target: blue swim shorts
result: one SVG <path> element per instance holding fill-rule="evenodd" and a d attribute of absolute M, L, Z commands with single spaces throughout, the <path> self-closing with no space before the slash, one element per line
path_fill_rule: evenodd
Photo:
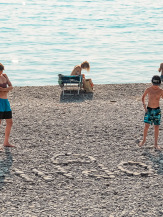
<path fill-rule="evenodd" d="M 145 114 L 144 119 L 144 123 L 147 123 L 152 125 L 154 122 L 154 125 L 160 125 L 161 119 L 161 112 L 160 107 L 156 108 L 153 108 L 147 107 L 147 112 Z"/>
<path fill-rule="evenodd" d="M 0 98 L 0 119 L 11 119 L 12 117 L 12 112 L 10 107 L 10 103 L 9 103 L 8 99 L 4 99 Z"/>

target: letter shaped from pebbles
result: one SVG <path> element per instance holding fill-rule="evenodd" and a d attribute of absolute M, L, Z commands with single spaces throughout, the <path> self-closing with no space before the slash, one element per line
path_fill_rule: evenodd
<path fill-rule="evenodd" d="M 122 162 L 118 165 L 118 169 L 123 172 L 127 174 L 127 175 L 136 176 L 147 176 L 153 173 L 152 167 L 151 166 L 147 166 L 147 165 L 141 162 L 128 161 L 126 162 Z M 131 168 L 130 171 L 127 167 L 133 168 L 131 172 Z"/>

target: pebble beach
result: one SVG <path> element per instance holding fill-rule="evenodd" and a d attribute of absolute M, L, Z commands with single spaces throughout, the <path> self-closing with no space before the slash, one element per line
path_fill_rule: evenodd
<path fill-rule="evenodd" d="M 63 98 L 59 85 L 52 86 L 14 87 L 13 91 L 9 94 L 9 99 L 13 114 L 13 125 L 9 143 L 15 145 L 15 148 L 5 148 L 4 152 L 0 152 L 0 216 L 7 217 L 14 216 L 27 217 L 41 217 L 48 216 L 60 217 L 64 216 L 71 217 L 156 217 L 163 216 L 163 208 L 162 204 L 163 198 L 163 123 L 160 125 L 159 144 L 162 149 L 161 151 L 156 151 L 153 146 L 154 140 L 154 134 L 153 127 L 150 127 L 147 138 L 146 144 L 140 149 L 138 145 L 143 135 L 143 129 L 144 125 L 143 121 L 144 113 L 141 98 L 144 91 L 150 84 L 104 84 L 95 86 L 93 93 L 86 93 L 81 91 L 79 97 L 74 90 L 74 95 L 68 95 Z M 4 135 L 5 121 L 2 121 L 0 138 L 2 145 Z M 163 99 L 159 105 L 163 109 Z"/>

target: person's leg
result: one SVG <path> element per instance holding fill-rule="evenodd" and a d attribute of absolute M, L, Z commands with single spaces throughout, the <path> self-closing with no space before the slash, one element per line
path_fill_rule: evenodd
<path fill-rule="evenodd" d="M 6 126 L 5 133 L 4 146 L 7 147 L 15 147 L 13 145 L 9 144 L 9 138 L 11 130 L 11 129 L 13 123 L 12 119 L 6 119 Z"/>
<path fill-rule="evenodd" d="M 154 125 L 154 136 L 155 140 L 154 147 L 159 150 L 160 150 L 160 147 L 158 145 L 158 141 L 159 129 L 159 125 Z"/>
<path fill-rule="evenodd" d="M 0 151 L 3 151 L 3 147 L 0 147 Z M 0 125 L 1 123 L 1 118 L 0 120 Z"/>
<path fill-rule="evenodd" d="M 143 139 L 139 144 L 139 146 L 142 147 L 146 141 L 146 139 L 148 131 L 150 124 L 146 123 L 145 124 L 143 138 Z"/>

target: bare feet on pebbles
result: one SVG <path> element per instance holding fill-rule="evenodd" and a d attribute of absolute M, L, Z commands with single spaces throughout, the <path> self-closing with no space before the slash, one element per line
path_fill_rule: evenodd
<path fill-rule="evenodd" d="M 145 144 L 145 141 L 143 140 L 138 144 L 140 148 L 141 147 Z"/>
<path fill-rule="evenodd" d="M 0 147 L 0 152 L 4 152 L 4 151 L 3 147 Z"/>
<path fill-rule="evenodd" d="M 3 145 L 5 146 L 3 147 L 15 147 L 15 146 L 8 143 Z"/>
<path fill-rule="evenodd" d="M 154 146 L 155 150 L 161 150 L 161 147 L 157 145 Z"/>
<path fill-rule="evenodd" d="M 143 139 L 138 145 L 140 148 L 145 144 L 145 141 Z M 154 145 L 155 150 L 161 150 L 161 147 L 157 145 Z"/>

